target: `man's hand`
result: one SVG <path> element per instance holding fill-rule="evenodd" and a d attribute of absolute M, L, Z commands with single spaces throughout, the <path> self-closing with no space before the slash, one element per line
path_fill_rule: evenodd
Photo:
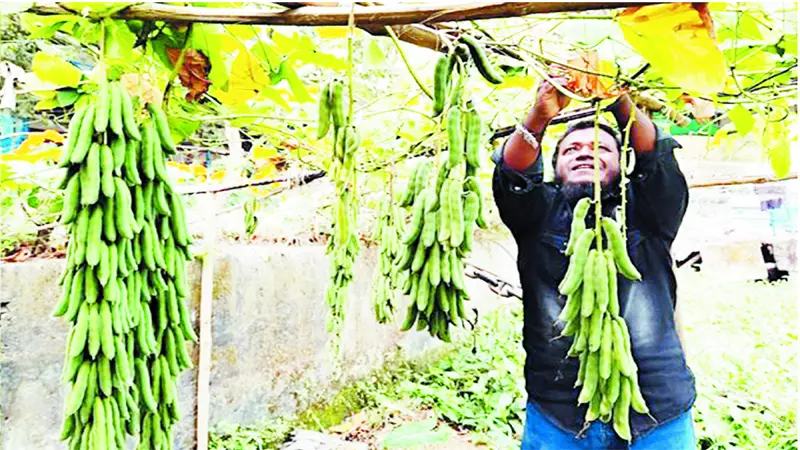
<path fill-rule="evenodd" d="M 570 99 L 557 90 L 549 81 L 543 80 L 539 85 L 535 102 L 529 114 L 525 124 L 540 140 L 544 133 L 545 129 L 551 120 L 557 116 L 569 103 Z M 563 87 L 567 81 L 565 77 L 556 77 L 551 79 Z"/>
<path fill-rule="evenodd" d="M 542 81 L 539 86 L 534 104 L 530 109 L 527 116 L 523 122 L 524 126 L 533 133 L 537 140 L 541 142 L 546 128 L 552 119 L 558 115 L 569 103 L 570 99 L 562 94 L 548 81 Z M 534 163 L 539 156 L 540 150 L 537 145 L 533 149 L 518 132 L 512 134 L 504 146 L 503 159 L 505 164 L 509 167 L 516 170 L 522 170 Z M 563 86 L 566 82 L 565 77 L 554 77 L 552 81 Z"/>

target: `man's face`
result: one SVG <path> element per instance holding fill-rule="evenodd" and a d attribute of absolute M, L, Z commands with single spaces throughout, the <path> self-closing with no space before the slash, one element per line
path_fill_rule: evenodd
<path fill-rule="evenodd" d="M 557 158 L 555 170 L 557 179 L 564 184 L 585 184 L 594 182 L 593 150 L 594 146 L 594 128 L 574 130 L 562 140 L 557 150 L 559 153 Z M 601 129 L 599 135 L 599 160 L 600 180 L 602 185 L 609 185 L 619 174 L 620 169 L 619 160 L 619 152 L 616 142 L 613 137 Z"/>

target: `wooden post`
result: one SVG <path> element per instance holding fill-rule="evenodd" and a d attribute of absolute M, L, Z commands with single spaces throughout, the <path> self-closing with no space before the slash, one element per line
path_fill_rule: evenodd
<path fill-rule="evenodd" d="M 202 264 L 201 287 L 201 293 L 199 309 L 199 349 L 197 383 L 197 406 L 196 441 L 198 450 L 208 450 L 209 434 L 210 380 L 211 355 L 212 351 L 212 311 L 214 268 L 214 253 L 216 237 L 216 194 L 212 192 L 209 196 L 205 209 L 206 215 L 206 226 L 204 232 L 204 255 Z M 211 169 L 209 164 L 207 168 L 207 184 L 211 183 Z"/>

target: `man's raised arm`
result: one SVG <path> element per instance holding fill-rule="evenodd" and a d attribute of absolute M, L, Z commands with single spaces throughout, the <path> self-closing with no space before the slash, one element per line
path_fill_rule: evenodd
<path fill-rule="evenodd" d="M 655 126 L 648 116 L 636 107 L 628 94 L 624 94 L 609 108 L 614 116 L 620 130 L 623 134 L 632 113 L 635 113 L 635 121 L 631 128 L 630 144 L 636 153 L 647 153 L 653 151 L 656 145 L 656 133 Z"/>
<path fill-rule="evenodd" d="M 626 93 L 610 109 L 623 133 L 631 114 L 636 114 L 636 119 L 631 130 L 630 143 L 636 154 L 636 163 L 632 176 L 632 187 L 637 197 L 635 212 L 641 224 L 670 240 L 674 239 L 680 226 L 688 204 L 688 187 L 684 176 L 679 167 L 673 151 L 681 145 L 664 131 L 657 130 L 654 124 L 631 100 Z"/>
<path fill-rule="evenodd" d="M 546 128 L 551 120 L 569 104 L 570 99 L 559 92 L 548 82 L 544 81 L 540 85 L 537 91 L 536 101 L 521 125 L 526 128 L 540 144 Z M 521 171 L 531 166 L 538 158 L 540 151 L 540 145 L 530 145 L 521 133 L 515 131 L 506 142 L 503 153 L 503 161 L 506 166 L 515 170 Z M 557 79 L 558 82 L 563 83 L 564 79 Z"/>

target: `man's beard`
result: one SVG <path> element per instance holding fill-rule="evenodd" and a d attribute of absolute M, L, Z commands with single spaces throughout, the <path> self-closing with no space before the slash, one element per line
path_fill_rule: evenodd
<path fill-rule="evenodd" d="M 561 194 L 569 205 L 574 206 L 580 199 L 585 197 L 594 198 L 594 182 L 580 183 L 564 183 L 558 176 L 555 181 L 560 187 Z M 619 192 L 620 194 L 619 183 L 620 179 L 618 175 L 610 184 L 605 184 L 601 185 L 601 201 L 606 204 L 612 203 L 614 204 L 619 203 Z"/>

